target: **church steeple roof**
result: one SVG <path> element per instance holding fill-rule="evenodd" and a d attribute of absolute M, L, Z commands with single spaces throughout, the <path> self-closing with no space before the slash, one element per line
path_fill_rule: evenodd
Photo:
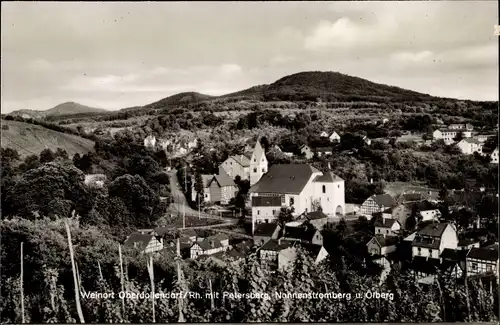
<path fill-rule="evenodd" d="M 265 153 L 263 148 L 262 147 L 260 143 L 260 138 L 259 138 L 256 143 L 252 154 L 252 163 L 254 158 L 260 161 L 260 160 Z"/>

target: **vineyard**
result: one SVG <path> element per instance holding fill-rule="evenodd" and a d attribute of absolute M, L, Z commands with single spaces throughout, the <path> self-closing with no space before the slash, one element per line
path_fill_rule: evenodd
<path fill-rule="evenodd" d="M 28 221 L 21 218 L 1 221 L 3 245 L 2 254 L 2 292 L 0 313 L 2 323 L 34 322 L 38 323 L 75 322 L 100 323 L 135 322 L 283 322 L 411 322 L 448 321 L 495 321 L 498 302 L 490 290 L 472 281 L 469 285 L 457 284 L 442 275 L 436 286 L 426 287 L 416 285 L 414 279 L 404 274 L 391 274 L 383 285 L 377 278 L 355 271 L 342 256 L 316 266 L 306 254 L 300 254 L 293 267 L 285 272 L 273 272 L 258 260 L 254 252 L 244 261 L 223 266 L 207 261 L 178 260 L 173 253 L 167 252 L 148 257 L 133 250 L 124 249 L 108 235 L 93 227 L 82 227 L 76 219 Z M 394 299 L 355 299 L 356 293 L 364 295 L 368 292 L 392 294 Z M 120 292 L 138 295 L 137 299 L 120 299 Z M 309 292 L 314 297 L 302 299 L 288 297 Z M 108 297 L 99 299 L 91 297 L 106 293 Z M 281 298 L 273 293 L 286 293 Z M 349 292 L 353 299 L 345 299 Z M 320 293 L 331 293 L 319 298 Z M 180 298 L 171 294 L 180 292 Z"/>

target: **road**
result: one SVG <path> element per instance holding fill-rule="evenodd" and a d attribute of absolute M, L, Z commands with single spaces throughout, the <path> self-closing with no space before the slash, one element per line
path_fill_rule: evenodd
<path fill-rule="evenodd" d="M 234 218 L 220 217 L 209 214 L 202 212 L 200 213 L 196 210 L 192 209 L 189 205 L 185 196 L 179 185 L 177 174 L 177 170 L 173 169 L 167 173 L 170 180 L 170 184 L 171 194 L 173 198 L 173 203 L 171 203 L 169 208 L 174 212 L 181 214 L 185 213 L 186 215 L 193 216 L 199 216 L 202 218 L 207 219 L 222 220 L 229 224 L 235 224 L 239 221 Z"/>

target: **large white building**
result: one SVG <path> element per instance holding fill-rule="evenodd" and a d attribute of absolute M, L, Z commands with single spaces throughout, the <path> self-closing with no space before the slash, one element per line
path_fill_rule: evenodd
<path fill-rule="evenodd" d="M 458 238 L 456 230 L 451 224 L 445 223 L 435 223 L 427 226 L 416 233 L 412 243 L 412 256 L 415 257 L 417 256 L 429 258 L 439 259 L 444 249 L 447 248 L 456 250 L 458 246 Z"/>
<path fill-rule="evenodd" d="M 471 138 L 467 138 L 462 140 L 456 145 L 459 147 L 463 154 L 469 155 L 474 153 L 476 152 L 480 154 L 482 154 L 483 143 L 481 142 L 476 139 Z"/>
<path fill-rule="evenodd" d="M 293 207 L 295 215 L 313 211 L 320 206 L 325 214 L 329 216 L 342 215 L 345 213 L 345 193 L 344 180 L 331 172 L 323 173 L 314 167 L 308 164 L 278 164 L 272 166 L 266 174 L 254 185 L 250 189 L 250 194 L 252 206 L 252 216 L 253 224 L 276 220 L 282 207 Z"/>

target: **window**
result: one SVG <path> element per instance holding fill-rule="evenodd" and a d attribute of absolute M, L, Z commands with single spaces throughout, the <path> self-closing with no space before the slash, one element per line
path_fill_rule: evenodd
<path fill-rule="evenodd" d="M 380 231 L 382 230 L 378 229 L 378 233 L 382 232 Z"/>
<path fill-rule="evenodd" d="M 256 159 L 254 159 L 254 162 L 256 162 Z"/>
<path fill-rule="evenodd" d="M 340 185 L 338 185 L 338 188 L 340 188 Z"/>
<path fill-rule="evenodd" d="M 262 168 L 262 172 L 264 173 L 265 172 L 265 168 Z"/>
<path fill-rule="evenodd" d="M 477 263 L 472 263 L 471 267 L 473 271 L 477 271 Z"/>
<path fill-rule="evenodd" d="M 282 196 L 281 199 L 281 203 L 284 204 L 286 203 L 285 198 L 285 196 Z"/>
<path fill-rule="evenodd" d="M 260 215 L 260 210 L 257 210 L 257 215 Z"/>
<path fill-rule="evenodd" d="M 294 198 L 292 197 L 290 197 L 290 205 L 291 207 L 294 203 Z"/>
<path fill-rule="evenodd" d="M 322 193 L 326 193 L 326 187 L 324 184 L 322 187 Z"/>
<path fill-rule="evenodd" d="M 253 171 L 255 174 L 257 172 L 257 168 L 254 168 Z"/>
<path fill-rule="evenodd" d="M 272 210 L 272 214 L 275 215 L 276 211 L 277 210 Z"/>
<path fill-rule="evenodd" d="M 429 256 L 433 257 L 432 256 L 432 249 L 427 250 L 429 251 Z"/>
<path fill-rule="evenodd" d="M 265 219 L 265 223 L 269 223 L 269 219 Z"/>
<path fill-rule="evenodd" d="M 230 165 L 232 165 L 232 162 L 230 162 Z"/>
<path fill-rule="evenodd" d="M 491 265 L 487 265 L 486 268 L 486 272 L 492 272 L 492 266 Z"/>

